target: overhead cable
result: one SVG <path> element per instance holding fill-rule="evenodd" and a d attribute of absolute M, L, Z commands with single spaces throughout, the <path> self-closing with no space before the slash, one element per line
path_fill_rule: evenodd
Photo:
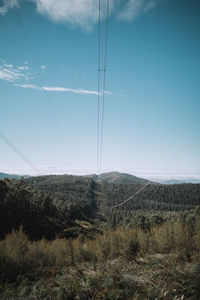
<path fill-rule="evenodd" d="M 103 82 L 102 99 L 102 103 L 101 120 L 100 137 L 99 155 L 99 172 L 101 172 L 102 158 L 103 140 L 104 119 L 104 110 L 105 96 L 106 80 L 106 76 L 107 58 L 107 54 L 108 36 L 108 28 L 109 10 L 109 0 L 107 0 L 107 7 L 106 12 L 107 10 L 106 17 L 106 25 L 105 42 L 105 47 L 104 60 L 104 64 L 103 73 L 104 71 Z"/>
<path fill-rule="evenodd" d="M 19 12 L 16 9 L 16 15 L 21 28 L 24 36 L 25 42 L 27 45 L 28 51 L 29 49 L 30 55 L 31 57 L 35 68 L 37 73 L 38 73 L 39 79 L 42 87 L 43 85 L 43 78 L 42 78 L 40 70 L 35 56 L 27 35 L 23 22 Z"/>
<path fill-rule="evenodd" d="M 42 175 L 38 169 L 33 165 L 31 161 L 27 159 L 25 155 L 18 149 L 17 148 L 1 131 L 0 133 L 0 138 L 15 152 L 25 163 L 30 166 L 32 170 L 33 169 L 36 174 L 41 175 Z"/>
<path fill-rule="evenodd" d="M 99 139 L 100 133 L 99 135 L 100 127 L 100 70 L 100 59 L 101 41 L 101 0 L 99 0 L 99 17 L 98 40 L 98 99 L 97 116 L 97 175 L 99 172 Z"/>
<path fill-rule="evenodd" d="M 16 9 L 16 15 L 24 36 L 24 39 L 30 54 L 32 60 L 36 71 L 38 75 L 40 83 L 41 89 L 44 85 L 44 81 L 43 78 L 41 74 L 40 68 L 36 59 L 36 57 L 34 53 L 33 48 L 32 48 L 27 34 L 25 29 L 24 24 L 19 12 Z M 51 108 L 52 112 L 53 115 L 57 123 L 59 123 L 53 104 L 50 97 L 50 101 L 47 102 L 50 103 Z"/>

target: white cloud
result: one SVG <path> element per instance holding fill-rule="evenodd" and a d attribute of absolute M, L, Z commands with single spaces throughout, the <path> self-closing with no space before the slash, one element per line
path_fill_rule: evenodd
<path fill-rule="evenodd" d="M 78 26 L 87 30 L 90 30 L 95 23 L 98 18 L 98 1 L 90 0 L 56 0 L 58 1 L 52 0 L 35 0 L 37 8 L 37 11 L 41 14 L 46 16 L 52 20 L 57 23 L 67 23 L 73 26 Z"/>
<path fill-rule="evenodd" d="M 75 89 L 60 87 L 47 87 L 43 86 L 45 87 L 40 88 L 46 91 L 55 92 L 69 92 L 79 94 L 89 94 L 98 95 L 98 92 L 89 90 L 81 89 Z"/>
<path fill-rule="evenodd" d="M 28 88 L 38 90 L 52 92 L 69 92 L 77 94 L 97 95 L 98 95 L 98 92 L 92 90 L 80 89 L 74 89 L 62 87 L 50 87 L 44 86 L 40 87 L 36 85 L 32 84 L 15 84 L 15 86 L 24 88 Z"/>
<path fill-rule="evenodd" d="M 24 80 L 29 81 L 33 79 L 35 79 L 34 78 L 30 72 L 27 72 L 29 69 L 26 62 L 26 65 L 19 66 L 15 66 L 12 64 L 6 64 L 6 62 L 5 61 L 0 59 L 1 64 L 0 65 L 0 80 L 4 80 L 10 82 L 12 82 L 16 87 L 20 87 L 26 89 L 33 89 L 41 91 L 54 92 L 65 92 L 77 94 L 88 95 L 98 95 L 98 92 L 94 90 L 83 89 L 79 88 L 74 89 L 65 87 L 55 86 L 38 86 L 34 84 L 28 83 L 16 83 Z M 126 96 L 121 94 L 106 90 L 104 93 L 109 96 L 113 95 L 120 96 Z M 102 95 L 104 91 L 100 90 L 100 95 Z"/>
<path fill-rule="evenodd" d="M 39 67 L 42 69 L 46 69 L 46 66 L 42 65 Z"/>
<path fill-rule="evenodd" d="M 14 82 L 19 80 L 22 79 L 28 80 L 29 78 L 29 74 L 28 74 L 24 71 L 28 70 L 28 67 L 26 66 L 22 66 L 16 67 L 12 64 L 6 64 L 6 63 L 2 61 L 3 62 L 0 66 L 0 80 L 6 80 L 4 81 Z"/>
<path fill-rule="evenodd" d="M 21 66 L 16 69 L 21 70 L 23 71 L 24 70 L 29 70 L 29 67 L 27 66 Z"/>
<path fill-rule="evenodd" d="M 4 64 L 4 67 L 9 68 L 13 68 L 13 64 Z"/>
<path fill-rule="evenodd" d="M 120 20 L 127 21 L 131 21 L 135 19 L 140 15 L 144 14 L 148 12 L 154 8 L 158 5 L 167 0 L 125 0 L 127 1 L 123 1 L 123 5 L 120 10 L 117 14 L 117 18 Z"/>
<path fill-rule="evenodd" d="M 0 14 L 4 15 L 5 14 L 11 9 L 19 6 L 20 0 L 3 0 L 1 5 L 0 8 Z"/>
<path fill-rule="evenodd" d="M 134 19 L 140 14 L 142 9 L 144 5 L 144 0 L 128 0 L 127 2 L 126 0 L 121 10 L 117 15 L 118 19 L 126 21 L 130 21 Z"/>
<path fill-rule="evenodd" d="M 14 84 L 14 86 L 19 87 L 26 89 L 33 89 L 42 91 L 53 92 L 67 92 L 76 94 L 89 95 L 98 95 L 98 92 L 93 90 L 81 89 L 79 88 L 75 89 L 63 87 L 53 86 L 41 86 L 41 87 L 34 84 Z M 117 96 L 126 96 L 123 94 L 117 93 L 110 91 L 105 91 L 105 95 L 110 96 L 114 95 Z M 100 94 L 101 96 L 103 93 L 103 91 L 101 91 Z"/>
<path fill-rule="evenodd" d="M 98 22 L 98 0 L 28 0 L 34 2 L 35 2 L 37 12 L 40 14 L 45 16 L 54 22 L 63 24 L 67 24 L 73 27 L 78 27 L 88 31 Z M 109 12 L 117 17 L 117 19 L 124 21 L 131 21 L 138 17 L 139 15 L 144 14 L 151 10 L 155 7 L 160 3 L 167 0 L 110 0 L 110 7 Z M 20 2 L 24 1 L 26 0 L 3 0 L 3 3 L 0 7 L 0 14 L 4 14 L 10 9 L 19 6 Z M 105 19 L 106 11 L 107 0 L 101 0 L 101 17 Z"/>
<path fill-rule="evenodd" d="M 37 10 L 40 14 L 44 15 L 55 22 L 60 23 L 67 23 L 73 26 L 77 26 L 90 31 L 94 24 L 98 22 L 98 1 L 92 0 L 33 0 L 36 2 Z M 109 11 L 110 15 L 113 14 L 120 20 L 125 21 L 132 21 L 140 15 L 146 13 L 155 7 L 160 3 L 167 0 L 110 0 Z M 101 17 L 105 19 L 106 12 L 107 0 L 101 0 Z"/>
<path fill-rule="evenodd" d="M 152 1 L 148 1 L 144 7 L 144 12 L 147 12 L 153 9 L 158 3 L 157 2 L 159 1 L 153 0 Z"/>
<path fill-rule="evenodd" d="M 27 88 L 41 90 L 41 88 L 33 84 L 14 84 L 14 86 L 23 88 Z"/>

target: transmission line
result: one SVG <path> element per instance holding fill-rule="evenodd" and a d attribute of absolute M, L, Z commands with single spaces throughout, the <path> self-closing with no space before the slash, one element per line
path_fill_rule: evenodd
<path fill-rule="evenodd" d="M 43 81 L 39 67 L 35 56 L 33 52 L 33 50 L 29 41 L 29 39 L 26 32 L 22 19 L 19 12 L 16 9 L 16 15 L 21 28 L 24 36 L 25 42 L 27 45 L 27 47 L 30 53 L 30 55 L 32 59 L 35 69 L 38 74 L 41 85 L 42 87 L 43 85 Z"/>
<path fill-rule="evenodd" d="M 1 131 L 0 133 L 0 137 L 14 152 L 27 164 L 34 170 L 34 172 L 40 175 L 42 175 L 38 169 L 29 161 L 31 160 L 28 160 L 24 154 L 18 149 L 16 147 Z"/>
<path fill-rule="evenodd" d="M 152 184 L 152 181 L 148 180 L 146 183 L 133 194 L 125 200 L 116 205 L 112 206 L 112 208 L 117 208 L 123 205 L 131 200 L 136 196 L 142 192 L 144 190 L 151 184 Z M 164 167 L 161 169 L 160 169 L 159 173 L 161 173 L 170 167 L 170 165 L 177 161 L 179 158 L 183 156 L 184 152 L 180 152 L 182 153 L 173 159 L 171 160 L 170 160 L 168 164 Z"/>
<path fill-rule="evenodd" d="M 109 10 L 109 0 L 107 0 L 107 7 L 106 12 L 107 10 L 106 17 L 106 26 L 105 41 L 105 45 L 104 62 L 104 66 L 103 70 L 98 70 L 104 72 L 103 78 L 103 82 L 102 99 L 102 103 L 101 120 L 100 136 L 99 149 L 99 172 L 101 172 L 102 156 L 103 138 L 104 119 L 104 107 L 105 97 L 106 79 L 106 75 L 107 57 L 107 53 L 108 35 L 108 28 Z M 99 93 L 98 91 L 98 95 L 99 97 Z"/>
<path fill-rule="evenodd" d="M 98 37 L 98 100 L 97 117 L 97 175 L 99 172 L 99 140 L 100 120 L 100 58 L 101 40 L 101 0 L 99 0 L 99 20 Z"/>
<path fill-rule="evenodd" d="M 124 201 L 120 203 L 117 205 L 113 206 L 113 208 L 116 208 L 121 206 L 133 199 L 134 197 L 140 193 L 149 186 L 149 185 L 153 182 L 149 181 L 144 185 L 132 195 Z"/>
<path fill-rule="evenodd" d="M 33 62 L 36 72 L 38 75 L 40 83 L 41 88 L 43 88 L 44 84 L 44 82 L 43 78 L 41 74 L 40 68 L 36 59 L 36 57 L 34 53 L 33 48 L 31 46 L 27 33 L 25 29 L 24 24 L 19 12 L 16 9 L 16 15 L 22 31 L 23 35 L 24 35 L 24 39 L 30 54 L 30 56 Z M 50 102 L 50 108 L 55 119 L 56 123 L 59 123 L 56 112 L 55 110 L 52 102 L 50 98 L 50 101 L 48 101 L 48 105 Z"/>

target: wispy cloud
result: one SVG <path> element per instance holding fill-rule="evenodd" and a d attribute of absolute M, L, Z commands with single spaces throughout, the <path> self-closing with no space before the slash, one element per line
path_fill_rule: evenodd
<path fill-rule="evenodd" d="M 41 88 L 36 85 L 32 84 L 14 84 L 14 86 L 23 88 L 27 89 L 25 88 L 30 89 L 42 90 L 42 88 Z"/>
<path fill-rule="evenodd" d="M 41 86 L 41 87 L 34 84 L 14 84 L 14 86 L 19 87 L 26 89 L 32 89 L 41 91 L 54 92 L 65 92 L 77 94 L 86 95 L 98 95 L 98 92 L 94 90 L 83 89 L 79 88 L 75 89 L 63 87 L 53 86 Z M 105 94 L 109 96 L 115 95 L 116 96 L 125 96 L 125 95 L 117 93 L 110 91 L 105 91 Z M 101 96 L 103 92 L 101 90 L 100 94 Z"/>
<path fill-rule="evenodd" d="M 96 91 L 84 89 L 77 88 L 79 89 L 73 89 L 64 87 L 60 87 L 42 86 L 42 87 L 32 84 L 15 84 L 16 87 L 19 87 L 27 89 L 33 89 L 42 91 L 53 92 L 68 92 L 77 94 L 94 95 L 98 95 L 98 92 Z"/>
<path fill-rule="evenodd" d="M 0 14 L 4 15 L 5 14 L 11 9 L 19 6 L 20 0 L 3 0 L 1 1 L 2 3 L 0 7 Z"/>
<path fill-rule="evenodd" d="M 142 0 L 128 0 L 130 1 L 125 1 L 125 2 L 121 10 L 121 11 L 118 12 L 117 17 L 118 19 L 126 21 L 130 21 L 136 18 L 141 12 L 144 6 L 144 1 Z"/>
<path fill-rule="evenodd" d="M 30 74 L 26 72 L 30 68 L 26 65 L 19 66 L 15 66 L 12 64 L 6 64 L 3 60 L 0 66 L 0 80 L 6 80 L 4 81 L 14 82 L 23 79 L 23 80 L 27 80 L 30 78 Z"/>
<path fill-rule="evenodd" d="M 58 1 L 50 0 L 35 0 L 37 7 L 37 11 L 41 14 L 46 16 L 55 22 L 60 23 L 67 23 L 73 26 L 77 26 L 89 31 L 98 20 L 98 1 L 90 0 L 56 0 Z M 144 14 L 158 5 L 159 3 L 165 0 L 110 0 L 110 14 L 115 14 L 118 20 L 127 21 L 131 21 L 138 17 L 139 15 Z M 103 0 L 101 3 L 101 15 L 104 19 L 106 12 L 106 5 L 107 1 Z"/>
<path fill-rule="evenodd" d="M 0 80 L 2 80 L 10 82 L 16 87 L 18 87 L 26 89 L 32 89 L 40 91 L 55 92 L 64 92 L 77 94 L 84 95 L 98 95 L 98 92 L 94 90 L 91 90 L 79 88 L 72 88 L 57 86 L 40 86 L 30 82 L 34 78 L 31 73 L 30 70 L 29 63 L 24 61 L 24 65 L 18 66 L 16 66 L 12 64 L 8 64 L 3 60 L 0 59 Z M 124 95 L 110 91 L 105 90 L 104 94 L 109 96 L 113 95 L 118 96 L 124 96 Z M 40 67 L 43 69 L 46 69 L 46 66 L 41 65 Z M 102 95 L 104 91 L 100 91 L 100 95 Z M 24 83 L 25 80 L 28 83 Z"/>
<path fill-rule="evenodd" d="M 157 0 L 151 0 L 153 1 L 148 1 L 144 7 L 144 11 L 145 13 L 151 10 L 156 6 L 157 6 L 157 5 L 159 1 Z"/>
<path fill-rule="evenodd" d="M 74 89 L 62 87 L 44 87 L 46 86 L 42 87 L 43 90 L 51 92 L 69 92 L 77 94 L 87 94 L 98 95 L 98 92 L 90 90 L 80 89 Z"/>
<path fill-rule="evenodd" d="M 166 0 L 125 0 L 127 1 L 123 1 L 123 5 L 122 5 L 120 10 L 117 13 L 117 17 L 119 20 L 126 21 L 131 21 L 135 19 L 139 16 L 143 14 L 147 13 L 161 3 L 165 1 Z"/>
<path fill-rule="evenodd" d="M 41 14 L 46 16 L 53 21 L 57 23 L 67 23 L 73 26 L 78 26 L 87 30 L 90 30 L 95 23 L 98 17 L 98 1 L 90 0 L 56 0 L 58 1 L 52 0 L 35 0 L 37 8 L 37 11 Z"/>
<path fill-rule="evenodd" d="M 29 70 L 29 67 L 25 65 L 26 66 L 21 66 L 16 69 L 21 70 L 23 71 L 26 70 Z"/>
<path fill-rule="evenodd" d="M 54 22 L 63 24 L 67 24 L 73 27 L 78 27 L 88 31 L 91 30 L 98 20 L 98 0 L 35 0 L 29 0 L 35 3 L 37 12 L 43 15 L 49 19 Z M 118 20 L 127 21 L 131 21 L 138 17 L 139 15 L 147 13 L 158 5 L 167 0 L 110 0 L 110 13 L 116 16 Z M 20 3 L 26 0 L 4 0 L 0 8 L 0 14 L 6 14 L 8 10 L 19 6 Z M 104 19 L 106 12 L 106 0 L 101 0 L 101 15 Z"/>

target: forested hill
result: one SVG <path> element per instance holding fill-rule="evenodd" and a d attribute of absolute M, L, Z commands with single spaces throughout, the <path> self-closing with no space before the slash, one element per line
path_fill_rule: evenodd
<path fill-rule="evenodd" d="M 92 179 L 85 177 L 80 176 L 64 175 L 49 175 L 47 176 L 32 177 L 25 180 L 26 183 L 30 188 L 38 190 L 38 191 L 47 193 L 51 195 L 57 205 L 60 206 L 67 204 L 72 204 L 84 202 L 89 202 L 95 200 L 96 183 Z"/>
<path fill-rule="evenodd" d="M 144 184 L 148 182 L 148 180 L 134 176 L 129 174 L 117 172 L 110 172 L 106 173 L 103 173 L 99 175 L 94 174 L 88 175 L 86 176 L 88 177 L 99 183 L 104 182 L 119 184 Z"/>
<path fill-rule="evenodd" d="M 17 230 L 21 224 L 24 230 L 31 239 L 38 239 L 44 236 L 49 239 L 55 238 L 55 235 L 63 236 L 74 237 L 81 233 L 92 235 L 97 231 L 96 227 L 82 226 L 80 222 L 89 222 L 89 224 L 99 224 L 102 220 L 112 224 L 118 224 L 122 221 L 132 222 L 135 216 L 141 216 L 154 214 L 167 216 L 172 213 L 175 214 L 186 215 L 194 210 L 195 206 L 200 205 L 200 184 L 184 184 L 172 185 L 150 184 L 139 194 L 123 205 L 118 205 L 140 189 L 145 184 L 120 184 L 104 182 L 98 183 L 88 177 L 59 175 L 41 176 L 18 180 L 12 179 L 0 180 L 0 239 L 4 237 L 6 233 L 10 232 L 13 228 Z"/>
<path fill-rule="evenodd" d="M 165 185 L 161 185 L 150 184 L 142 191 L 132 199 L 123 205 L 118 208 L 129 210 L 143 210 L 154 211 L 171 210 L 169 211 L 183 209 L 190 206 L 200 205 L 200 184 L 183 184 Z M 105 183 L 101 185 L 101 193 L 102 197 L 103 207 L 112 207 L 118 205 L 133 195 L 140 189 L 145 185 L 138 184 L 127 185 L 121 184 L 118 185 Z"/>
<path fill-rule="evenodd" d="M 54 203 L 60 207 L 74 205 L 86 206 L 88 210 L 90 206 L 95 207 L 103 212 L 108 208 L 118 205 L 132 195 L 144 185 L 140 183 L 130 184 L 117 184 L 103 181 L 99 183 L 89 177 L 62 175 L 52 175 L 46 176 L 34 177 L 26 179 L 25 182 L 33 189 L 50 194 L 53 199 Z M 164 185 L 152 183 L 130 201 L 117 209 L 121 210 L 154 212 L 155 211 L 179 211 L 192 208 L 197 205 L 200 205 L 200 184 L 186 184 Z"/>

